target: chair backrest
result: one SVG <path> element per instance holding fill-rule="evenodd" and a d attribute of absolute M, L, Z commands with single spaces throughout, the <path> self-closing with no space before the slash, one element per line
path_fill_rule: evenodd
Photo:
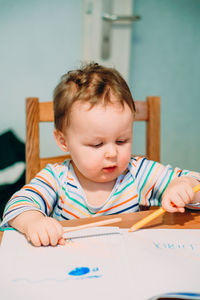
<path fill-rule="evenodd" d="M 40 133 L 39 122 L 53 122 L 54 118 L 53 109 L 53 102 L 39 102 L 39 98 L 27 98 L 26 101 L 26 182 L 28 183 L 41 169 L 45 167 L 47 163 L 54 163 L 63 161 L 65 159 L 71 157 L 68 155 L 61 156 L 42 158 L 40 156 Z M 146 125 L 146 151 L 145 155 L 146 157 L 155 161 L 160 161 L 160 98 L 158 97 L 148 96 L 145 101 L 135 101 L 136 109 L 135 121 L 145 121 Z"/>

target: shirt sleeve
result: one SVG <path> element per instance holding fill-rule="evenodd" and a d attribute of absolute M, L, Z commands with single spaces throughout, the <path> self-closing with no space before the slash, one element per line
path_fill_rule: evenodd
<path fill-rule="evenodd" d="M 131 167 L 133 176 L 137 186 L 139 198 L 139 204 L 147 206 L 156 206 L 160 205 L 162 196 L 169 183 L 175 178 L 183 176 L 189 176 L 194 178 L 200 182 L 200 173 L 195 172 L 178 168 L 173 168 L 169 165 L 165 166 L 159 163 L 154 161 L 148 160 L 144 157 L 136 157 L 131 160 Z"/>
<path fill-rule="evenodd" d="M 58 184 L 57 175 L 55 171 L 54 165 L 49 164 L 32 179 L 31 182 L 15 193 L 8 202 L 5 208 L 3 216 L 3 220 L 0 227 L 8 227 L 8 221 L 9 221 L 21 213 L 30 210 L 37 210 L 48 216 L 51 214 L 58 199 Z"/>

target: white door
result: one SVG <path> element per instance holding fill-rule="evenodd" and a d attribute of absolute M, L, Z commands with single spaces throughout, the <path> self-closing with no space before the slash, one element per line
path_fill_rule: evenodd
<path fill-rule="evenodd" d="M 133 0 L 83 0 L 83 23 L 82 60 L 83 62 L 90 61 L 94 61 L 106 66 L 111 66 L 116 68 L 123 75 L 126 80 L 128 80 L 130 60 L 131 34 L 133 20 L 134 22 L 140 18 L 133 15 Z"/>

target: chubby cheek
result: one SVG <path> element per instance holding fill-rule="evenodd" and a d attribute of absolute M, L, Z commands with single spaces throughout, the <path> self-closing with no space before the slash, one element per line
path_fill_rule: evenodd
<path fill-rule="evenodd" d="M 76 156 L 76 166 L 81 170 L 79 171 L 83 171 L 91 173 L 95 173 L 97 170 L 102 168 L 103 158 L 101 154 L 102 153 L 99 153 L 97 154 L 98 151 L 85 151 L 83 150 L 81 154 L 77 155 Z"/>
<path fill-rule="evenodd" d="M 120 165 L 120 168 L 125 169 L 126 169 L 126 168 L 128 165 L 131 157 L 132 156 L 127 154 L 121 157 L 119 165 Z"/>
<path fill-rule="evenodd" d="M 119 167 L 123 169 L 125 169 L 128 165 L 131 158 L 131 148 L 128 148 L 127 151 L 122 151 L 124 152 L 120 153 L 119 162 Z"/>

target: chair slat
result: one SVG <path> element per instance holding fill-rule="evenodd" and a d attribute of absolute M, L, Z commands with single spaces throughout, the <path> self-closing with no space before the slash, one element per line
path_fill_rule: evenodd
<path fill-rule="evenodd" d="M 148 113 L 148 107 L 145 101 L 135 101 L 136 112 L 135 115 L 134 120 L 137 121 L 148 121 L 149 116 Z"/>
<path fill-rule="evenodd" d="M 39 121 L 42 122 L 53 122 L 54 120 L 53 106 L 53 102 L 40 102 L 39 111 Z"/>

